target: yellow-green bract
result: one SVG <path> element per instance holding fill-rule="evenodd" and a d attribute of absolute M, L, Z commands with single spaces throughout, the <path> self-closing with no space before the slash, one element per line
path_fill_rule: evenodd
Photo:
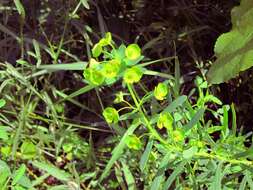
<path fill-rule="evenodd" d="M 131 44 L 129 45 L 128 45 L 125 51 L 125 53 L 126 57 L 130 60 L 134 60 L 138 59 L 141 55 L 141 50 L 139 46 L 137 45 L 139 44 Z"/>
<path fill-rule="evenodd" d="M 86 80 L 87 80 L 91 83 L 97 86 L 102 84 L 103 83 L 105 79 L 102 73 L 99 71 L 93 68 L 88 68 L 86 69 L 85 69 L 83 74 Z"/>
<path fill-rule="evenodd" d="M 166 84 L 164 83 L 160 83 L 155 87 L 154 94 L 155 98 L 158 100 L 164 100 L 166 97 L 168 93 L 168 88 Z"/>
<path fill-rule="evenodd" d="M 169 113 L 161 113 L 159 116 L 157 123 L 157 127 L 160 129 L 162 129 L 164 126 L 167 130 L 172 131 L 172 127 L 173 121 L 174 120 L 171 114 Z"/>
<path fill-rule="evenodd" d="M 125 141 L 127 145 L 130 149 L 138 150 L 141 149 L 142 145 L 141 141 L 140 140 L 137 136 L 133 134 L 134 135 L 131 135 L 127 136 L 126 141 Z"/>
<path fill-rule="evenodd" d="M 115 123 L 117 123 L 119 120 L 119 115 L 116 109 L 112 107 L 108 107 L 103 111 L 103 115 L 105 119 L 108 124 Z"/>
<path fill-rule="evenodd" d="M 139 82 L 143 74 L 142 70 L 138 67 L 134 67 L 127 69 L 124 74 L 124 82 L 130 84 L 136 83 Z"/>
<path fill-rule="evenodd" d="M 107 78 L 112 78 L 116 77 L 120 69 L 120 61 L 116 59 L 112 59 L 114 60 L 111 60 L 105 64 L 104 65 L 102 71 L 103 75 Z"/>

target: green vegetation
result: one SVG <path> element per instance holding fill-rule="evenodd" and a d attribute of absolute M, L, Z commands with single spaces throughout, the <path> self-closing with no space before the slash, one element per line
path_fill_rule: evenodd
<path fill-rule="evenodd" d="M 253 2 L 249 0 L 242 0 L 241 5 L 236 7 L 231 11 L 232 29 L 231 31 L 221 35 L 217 40 L 215 46 L 214 50 L 218 59 L 211 68 L 208 76 L 211 83 L 215 84 L 219 83 L 224 82 L 238 75 L 240 71 L 244 71 L 252 67 L 253 63 L 253 28 L 252 24 L 253 18 Z"/>
<path fill-rule="evenodd" d="M 186 73 L 177 53 L 172 56 L 156 58 L 149 58 L 146 51 L 155 41 L 143 45 L 136 39 L 128 43 L 123 40 L 119 43 L 115 34 L 106 31 L 101 13 L 96 2 L 84 0 L 68 3 L 70 8 L 64 18 L 64 31 L 53 41 L 43 29 L 44 24 L 50 17 L 43 8 L 44 18 L 40 17 L 40 31 L 45 37 L 47 43 L 25 36 L 25 32 L 28 13 L 24 1 L 16 0 L 8 4 L 0 4 L 0 10 L 10 10 L 16 13 L 19 20 L 19 30 L 18 35 L 11 31 L 8 25 L 0 25 L 1 36 L 14 38 L 19 51 L 19 58 L 13 62 L 6 60 L 0 61 L 0 189 L 27 190 L 43 189 L 58 190 L 128 189 L 132 190 L 143 189 L 160 190 L 177 189 L 188 190 L 208 189 L 212 190 L 253 189 L 253 157 L 252 130 L 248 133 L 238 122 L 235 103 L 225 103 L 214 90 L 220 88 L 210 85 L 226 81 L 252 66 L 252 22 L 253 5 L 250 0 L 242 0 L 241 5 L 232 9 L 232 30 L 220 36 L 216 41 L 215 52 L 217 59 L 208 71 L 205 64 L 197 62 L 198 73 L 187 81 L 190 74 Z M 86 24 L 82 29 L 77 23 L 82 15 L 92 14 L 96 6 L 101 36 Z M 75 40 L 76 33 L 66 29 L 69 23 L 81 30 L 82 40 Z M 79 42 L 87 48 L 78 56 L 71 52 L 73 41 L 76 49 Z M 139 8 L 144 1 L 133 1 L 131 6 Z M 190 90 L 183 90 L 188 86 Z M 83 59 L 83 53 L 87 54 Z"/>

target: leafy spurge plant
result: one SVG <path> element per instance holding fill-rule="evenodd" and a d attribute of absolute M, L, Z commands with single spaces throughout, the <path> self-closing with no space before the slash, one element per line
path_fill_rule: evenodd
<path fill-rule="evenodd" d="M 198 95 L 196 101 L 190 101 L 190 98 L 184 95 L 180 95 L 180 81 L 178 61 L 175 61 L 176 77 L 149 70 L 143 66 L 148 66 L 151 62 L 144 62 L 145 60 L 141 53 L 141 49 L 137 44 L 121 45 L 117 48 L 114 43 L 109 32 L 94 47 L 92 52 L 93 56 L 88 67 L 84 71 L 85 78 L 90 85 L 101 86 L 105 86 L 112 85 L 116 82 L 121 81 L 125 92 L 121 91 L 115 94 L 114 104 L 120 103 L 123 107 L 117 110 L 113 107 L 108 107 L 103 110 L 103 115 L 107 124 L 115 126 L 115 131 L 120 137 L 120 141 L 113 151 L 111 157 L 98 181 L 101 182 L 108 176 L 115 163 L 117 166 L 119 161 L 125 169 L 126 180 L 133 182 L 133 175 L 137 175 L 145 181 L 145 189 L 150 189 L 155 190 L 162 189 L 167 190 L 173 185 L 179 189 L 232 189 L 237 189 L 240 185 L 237 178 L 236 173 L 247 181 L 248 185 L 252 183 L 249 176 L 252 176 L 253 163 L 250 156 L 250 150 L 241 142 L 246 141 L 246 137 L 236 131 L 235 114 L 232 114 L 233 127 L 232 131 L 229 127 L 228 117 L 229 105 L 222 105 L 221 101 L 210 93 L 208 87 L 208 83 L 201 77 L 197 76 L 195 82 Z M 159 83 L 154 87 L 152 91 L 143 90 L 144 95 L 140 96 L 135 86 L 138 82 L 141 86 L 141 80 L 143 75 L 153 75 L 170 79 Z M 131 165 L 127 166 L 128 160 L 128 154 L 130 158 L 134 156 L 140 160 L 139 165 L 141 173 L 130 173 L 136 170 L 136 162 L 131 169 Z M 225 175 L 229 175 L 233 176 L 232 181 L 223 180 Z M 205 116 L 206 111 L 210 113 L 208 114 L 217 120 L 211 120 Z M 210 109 L 209 104 L 217 105 L 218 109 Z M 172 171 L 167 178 L 165 171 Z M 124 129 L 116 131 L 117 127 Z M 235 112 L 233 107 L 231 107 L 233 113 Z"/>

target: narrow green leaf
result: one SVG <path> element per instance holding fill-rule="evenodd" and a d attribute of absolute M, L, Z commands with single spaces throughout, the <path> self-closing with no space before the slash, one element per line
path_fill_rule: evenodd
<path fill-rule="evenodd" d="M 33 165 L 41 170 L 45 171 L 54 177 L 60 180 L 64 181 L 68 181 L 70 179 L 71 175 L 68 173 L 50 164 L 45 163 L 36 161 L 35 161 L 31 163 L 33 164 Z"/>
<path fill-rule="evenodd" d="M 224 139 L 229 135 L 228 120 L 228 111 L 227 106 L 224 105 L 223 108 L 223 122 L 222 120 L 223 127 L 222 134 Z"/>
<path fill-rule="evenodd" d="M 81 2 L 86 9 L 90 9 L 90 7 L 88 3 L 88 0 L 81 0 Z"/>
<path fill-rule="evenodd" d="M 231 106 L 232 114 L 232 132 L 235 137 L 236 135 L 237 130 L 236 132 L 237 129 L 237 124 L 236 120 L 237 122 L 236 116 L 236 112 L 235 107 L 233 102 Z"/>
<path fill-rule="evenodd" d="M 169 151 L 163 158 L 159 166 L 158 171 L 156 175 L 154 180 L 152 181 L 151 188 L 149 189 L 153 190 L 157 190 L 160 189 L 161 184 L 163 181 L 164 176 L 164 172 L 167 170 L 167 166 L 169 161 L 171 158 L 171 154 Z"/>
<path fill-rule="evenodd" d="M 183 158 L 187 159 L 191 159 L 194 155 L 194 154 L 198 152 L 198 148 L 195 146 L 192 147 L 188 149 L 183 151 Z"/>
<path fill-rule="evenodd" d="M 140 164 L 140 168 L 142 172 L 143 172 L 148 161 L 151 151 L 152 151 L 153 143 L 154 142 L 153 139 L 151 139 L 149 140 L 144 152 L 141 157 Z"/>
<path fill-rule="evenodd" d="M 25 10 L 21 2 L 19 1 L 21 0 L 14 0 L 15 5 L 19 14 L 21 15 L 22 19 L 26 18 L 25 17 Z"/>
<path fill-rule="evenodd" d="M 78 62 L 68 63 L 62 64 L 58 64 L 42 65 L 38 66 L 38 69 L 44 70 L 44 69 L 50 72 L 60 71 L 63 70 L 68 70 L 66 71 L 72 70 L 70 71 L 75 70 L 84 70 L 88 63 L 86 62 L 80 62 L 82 61 Z"/>
<path fill-rule="evenodd" d="M 248 183 L 251 190 L 253 190 L 253 185 L 252 176 L 253 178 L 252 174 L 253 173 L 251 173 L 247 170 L 246 169 L 245 174 L 247 180 L 247 184 Z"/>
<path fill-rule="evenodd" d="M 60 102 L 71 99 L 75 97 L 85 93 L 95 88 L 93 85 L 87 85 L 78 90 L 67 96 L 63 99 L 60 101 Z"/>
<path fill-rule="evenodd" d="M 195 115 L 194 115 L 190 121 L 190 122 L 187 123 L 186 126 L 183 127 L 183 128 L 186 134 L 189 130 L 190 132 L 190 129 L 196 125 L 203 116 L 203 115 L 205 111 L 205 110 L 206 109 L 202 108 L 200 109 L 199 109 Z"/>
<path fill-rule="evenodd" d="M 177 98 L 163 110 L 163 113 L 170 112 L 170 113 L 174 111 L 177 107 L 182 106 L 185 101 L 187 100 L 187 96 L 183 95 L 184 96 L 181 96 Z"/>
<path fill-rule="evenodd" d="M 66 185 L 58 185 L 56 186 L 54 186 L 47 189 L 49 190 L 70 190 L 70 188 Z"/>
<path fill-rule="evenodd" d="M 223 177 L 222 169 L 223 163 L 221 162 L 220 161 L 216 169 L 215 176 L 213 178 L 212 183 L 210 187 L 210 190 L 222 190 L 221 181 Z"/>
<path fill-rule="evenodd" d="M 30 186 L 34 187 L 40 184 L 42 184 L 45 180 L 46 179 L 51 175 L 48 173 L 45 174 L 37 178 L 33 181 L 32 180 L 32 185 Z"/>
<path fill-rule="evenodd" d="M 188 96 L 182 95 L 184 96 L 180 96 L 177 98 L 166 107 L 162 112 L 163 113 L 167 113 L 167 112 L 171 113 L 172 112 L 177 108 L 180 106 L 182 106 L 185 101 L 186 103 L 187 97 Z M 159 115 L 158 115 L 154 117 L 153 117 L 150 122 L 152 124 L 156 123 L 159 117 Z"/>
<path fill-rule="evenodd" d="M 41 60 L 40 47 L 37 41 L 36 40 L 32 40 L 35 52 L 37 61 L 36 66 L 37 67 L 39 67 L 41 63 Z"/>
<path fill-rule="evenodd" d="M 121 162 L 123 167 L 123 169 L 122 167 L 125 178 L 128 188 L 128 190 L 136 190 L 136 186 L 134 178 L 130 170 L 129 171 L 129 167 L 123 162 Z"/>
<path fill-rule="evenodd" d="M 111 158 L 107 164 L 102 174 L 99 179 L 99 181 L 101 181 L 109 174 L 110 170 L 115 162 L 123 153 L 123 151 L 126 145 L 125 142 L 126 138 L 133 133 L 138 126 L 139 126 L 140 122 L 138 121 L 130 126 L 121 139 L 121 140 L 117 146 L 116 146 L 112 152 L 112 154 Z"/>
<path fill-rule="evenodd" d="M 4 140 L 4 141 L 8 140 L 8 135 L 7 128 L 5 126 L 1 126 L 0 124 L 0 139 Z"/>
<path fill-rule="evenodd" d="M 245 190 L 246 188 L 247 179 L 246 176 L 244 176 L 240 184 L 239 189 L 240 190 Z"/>
<path fill-rule="evenodd" d="M 170 175 L 166 181 L 163 187 L 163 190 L 168 190 L 172 184 L 175 179 L 183 172 L 185 168 L 184 167 L 186 163 L 185 161 L 184 161 L 180 163 L 174 170 Z"/>
<path fill-rule="evenodd" d="M 175 59 L 175 84 L 174 89 L 176 90 L 174 90 L 176 94 L 176 98 L 180 93 L 180 66 L 179 61 L 177 56 Z"/>

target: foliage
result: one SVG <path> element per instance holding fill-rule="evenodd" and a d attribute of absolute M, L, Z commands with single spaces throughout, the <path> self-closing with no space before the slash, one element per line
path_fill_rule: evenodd
<path fill-rule="evenodd" d="M 126 161 L 123 157 L 127 147 L 138 152 L 136 159 L 141 160 L 139 167 L 143 169 L 141 174 L 128 174 L 131 175 L 138 175 L 145 181 L 145 189 L 168 189 L 173 185 L 178 188 L 185 188 L 194 189 L 197 187 L 203 189 L 207 188 L 210 189 L 216 188 L 221 189 L 237 189 L 241 185 L 237 178 L 248 175 L 252 176 L 252 161 L 249 161 L 251 151 L 242 143 L 247 141 L 246 136 L 236 132 L 236 123 L 233 123 L 234 129 L 230 131 L 228 120 L 228 113 L 230 106 L 224 105 L 217 110 L 210 109 L 207 103 L 222 105 L 222 102 L 217 98 L 209 93 L 207 82 L 200 77 L 196 77 L 196 83 L 199 95 L 197 102 L 192 104 L 186 96 L 177 96 L 175 85 L 177 83 L 175 78 L 158 84 L 155 88 L 153 92 L 145 92 L 141 97 L 132 83 L 125 80 L 127 92 L 124 97 L 121 96 L 116 103 L 123 103 L 121 108 L 117 112 L 115 108 L 107 107 L 104 111 L 104 116 L 109 125 L 114 121 L 113 117 L 120 118 L 114 124 L 119 127 L 124 123 L 130 123 L 119 143 L 112 152 L 112 156 L 101 176 L 99 180 L 101 182 L 109 175 L 111 170 L 117 162 L 119 160 L 124 168 Z M 205 119 L 204 114 L 209 112 L 218 122 Z M 154 165 L 150 164 L 151 155 L 156 155 L 153 159 Z M 128 173 L 137 169 L 130 166 L 128 168 Z M 165 174 L 167 170 L 173 171 L 167 178 Z M 224 177 L 225 175 L 231 177 L 228 182 Z M 151 109 L 157 105 L 161 108 L 154 110 Z M 124 62 L 124 55 L 119 62 Z M 135 79 L 135 74 L 128 78 Z M 247 181 L 250 187 L 252 181 Z M 128 110 L 127 112 L 121 113 L 122 110 Z M 219 133 L 219 137 L 213 135 Z M 163 103 L 157 102 L 156 98 Z M 115 59 L 111 55 L 110 59 Z M 147 144 L 146 149 L 143 145 Z M 117 51 L 115 47 L 112 50 Z"/>
<path fill-rule="evenodd" d="M 11 54 L 11 59 L 4 59 L 0 66 L 0 189 L 32 190 L 37 189 L 69 189 L 73 190 L 84 189 L 165 189 L 252 189 L 252 133 L 243 133 L 236 123 L 235 105 L 226 105 L 210 92 L 205 76 L 205 69 L 201 68 L 202 75 L 196 77 L 184 72 L 182 77 L 180 71 L 185 61 L 175 55 L 185 54 L 183 46 L 191 41 L 203 43 L 205 42 L 191 38 L 196 31 L 201 31 L 202 20 L 197 22 L 196 16 L 191 17 L 191 11 L 197 7 L 194 2 L 191 10 L 187 6 L 190 1 L 181 1 L 169 2 L 170 6 L 174 3 L 179 3 L 172 11 L 165 10 L 172 16 L 166 17 L 164 22 L 156 21 L 148 26 L 130 17 L 132 23 L 140 33 L 131 44 L 125 46 L 127 40 L 123 39 L 115 33 L 105 32 L 110 26 L 103 17 L 104 12 L 114 12 L 103 6 L 111 1 L 90 1 L 86 0 L 70 1 L 52 1 L 42 0 L 35 12 L 36 1 L 26 1 L 14 0 L 13 2 L 3 1 L 0 6 L 1 21 L 7 25 L 0 24 L 1 48 L 8 44 L 8 50 L 0 51 L 0 60 Z M 142 0 L 130 2 L 122 2 L 123 13 L 136 13 L 135 18 L 140 17 L 145 12 L 162 20 L 164 6 L 157 7 L 159 1 L 150 2 Z M 96 11 L 100 33 L 93 29 L 94 25 L 86 20 L 93 19 Z M 182 7 L 187 9 L 187 14 L 181 19 L 177 19 L 182 16 L 180 3 L 186 4 Z M 178 26 L 185 20 L 190 23 L 186 28 L 184 23 L 179 30 L 171 29 Z M 155 11 L 140 11 L 150 7 Z M 122 30 L 127 31 L 127 25 L 123 25 Z M 136 32 L 130 32 L 130 36 L 136 36 Z M 159 4 L 169 4 L 165 0 Z M 133 6 L 133 10 L 124 10 Z M 112 23 L 119 29 L 118 23 Z M 148 43 L 140 48 L 144 41 Z M 186 85 L 192 91 L 185 90 Z M 194 54 L 193 45 L 190 50 Z M 175 67 L 175 75 L 171 75 Z M 182 70 L 188 70 L 186 65 Z M 31 38 L 31 31 L 35 34 Z M 12 19 L 14 24 L 9 24 Z M 191 84 L 187 85 L 187 79 Z M 198 50 L 203 51 L 205 47 Z"/>
<path fill-rule="evenodd" d="M 253 18 L 253 2 L 250 0 L 242 0 L 240 6 L 235 7 L 231 12 L 232 22 L 232 30 L 219 36 L 216 42 L 214 50 L 217 57 L 217 59 L 211 67 L 207 76 L 210 83 L 215 84 L 221 83 L 227 81 L 232 78 L 238 75 L 242 71 L 249 69 L 253 64 L 253 28 L 252 24 Z"/>

